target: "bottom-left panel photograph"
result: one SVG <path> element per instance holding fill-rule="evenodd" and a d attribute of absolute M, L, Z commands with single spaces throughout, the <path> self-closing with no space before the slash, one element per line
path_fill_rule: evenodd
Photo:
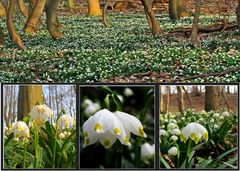
<path fill-rule="evenodd" d="M 2 84 L 2 116 L 3 130 L 2 134 L 3 136 L 2 145 L 3 169 L 17 169 L 54 168 L 70 168 L 74 169 L 77 167 L 76 160 L 76 154 L 77 150 L 76 145 L 77 138 L 76 137 L 76 85 L 56 85 L 58 84 L 50 85 L 40 85 L 32 84 L 26 85 Z"/>

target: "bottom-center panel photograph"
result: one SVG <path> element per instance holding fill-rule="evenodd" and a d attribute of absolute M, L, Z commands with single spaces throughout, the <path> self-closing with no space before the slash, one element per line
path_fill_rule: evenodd
<path fill-rule="evenodd" d="M 154 117 L 155 111 L 154 107 L 155 91 L 154 86 L 129 86 L 125 85 L 111 86 L 92 86 L 86 85 L 84 86 L 80 86 L 80 161 L 80 168 L 91 168 L 95 169 L 114 168 L 154 168 L 155 147 L 154 140 Z"/>

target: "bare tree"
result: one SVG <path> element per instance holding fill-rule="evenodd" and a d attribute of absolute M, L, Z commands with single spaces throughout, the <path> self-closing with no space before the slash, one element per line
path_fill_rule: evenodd
<path fill-rule="evenodd" d="M 194 16 L 192 29 L 191 34 L 191 40 L 192 44 L 197 44 L 198 42 L 198 26 L 200 13 L 201 5 L 201 0 L 196 0 L 195 8 L 195 12 Z"/>
<path fill-rule="evenodd" d="M 217 110 L 219 106 L 219 101 L 218 90 L 218 86 L 206 86 L 205 97 L 205 111 Z"/>

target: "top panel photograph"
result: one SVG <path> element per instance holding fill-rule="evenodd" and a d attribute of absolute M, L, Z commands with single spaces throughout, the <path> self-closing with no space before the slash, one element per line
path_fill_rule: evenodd
<path fill-rule="evenodd" d="M 10 0 L 0 0 L 0 82 L 7 83 L 23 83 L 84 82 L 146 82 L 163 82 L 218 83 L 235 83 L 240 82 L 240 1 L 236 0 L 137 0 Z"/>

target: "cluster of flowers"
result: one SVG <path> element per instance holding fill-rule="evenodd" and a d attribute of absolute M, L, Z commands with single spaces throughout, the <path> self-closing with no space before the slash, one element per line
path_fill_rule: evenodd
<path fill-rule="evenodd" d="M 10 124 L 10 126 L 9 127 L 5 127 L 4 130 L 6 135 L 11 135 L 9 134 L 14 133 L 14 140 L 19 141 L 26 141 L 29 137 L 30 139 L 30 127 L 34 127 L 38 128 L 43 126 L 48 119 L 53 117 L 53 111 L 48 106 L 44 105 L 37 105 L 33 107 L 30 113 L 29 112 L 30 118 L 29 125 L 22 121 L 18 121 L 14 123 Z M 71 116 L 67 114 L 63 114 L 57 121 L 57 124 L 55 124 L 55 128 L 60 128 L 62 131 L 71 128 L 75 127 L 76 122 L 74 118 Z M 59 137 L 61 139 L 66 137 L 70 135 L 70 132 L 64 131 L 65 132 L 60 132 Z"/>

